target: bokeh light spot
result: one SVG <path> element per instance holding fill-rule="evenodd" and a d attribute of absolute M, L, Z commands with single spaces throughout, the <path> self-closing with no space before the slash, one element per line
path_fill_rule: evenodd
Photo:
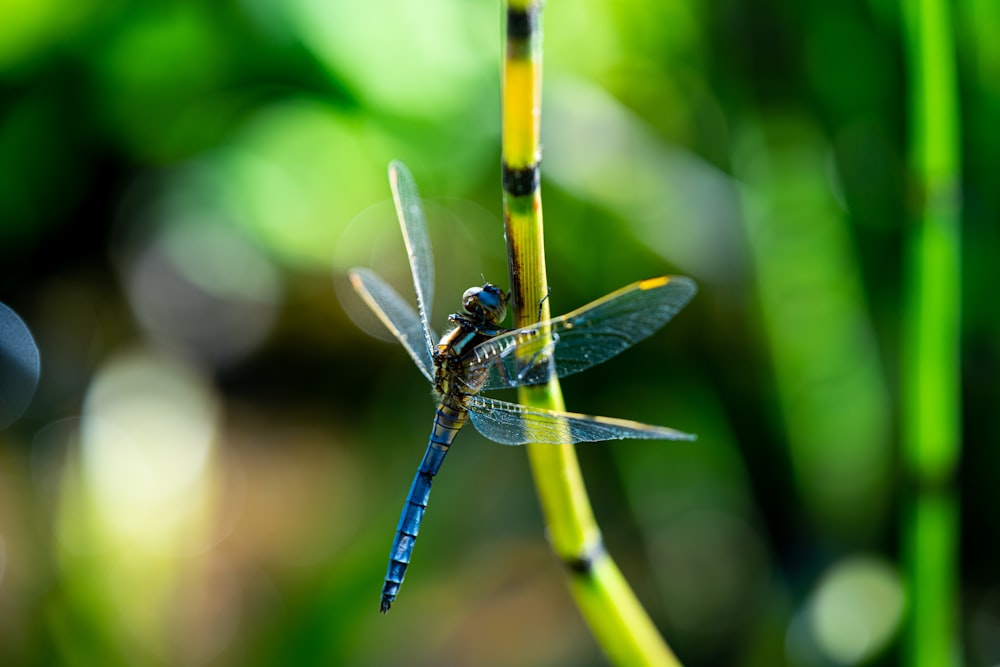
<path fill-rule="evenodd" d="M 571 192 L 619 214 L 631 226 L 637 238 L 670 261 L 704 280 L 731 282 L 745 278 L 747 256 L 737 241 L 740 237 L 738 198 L 735 182 L 703 159 L 658 139 L 652 129 L 608 94 L 584 82 L 562 79 L 549 86 L 546 96 L 549 110 L 542 128 L 547 175 Z"/>
<path fill-rule="evenodd" d="M 393 112 L 437 118 L 457 107 L 477 103 L 480 97 L 468 93 L 493 88 L 496 74 L 495 56 L 499 47 L 499 34 L 495 28 L 495 8 L 491 3 L 430 1 L 413 4 L 404 0 L 390 0 L 377 3 L 340 3 L 321 0 L 298 0 L 287 4 L 303 40 L 327 66 L 370 103 Z"/>
<path fill-rule="evenodd" d="M 18 419 L 30 403 L 36 389 L 40 373 L 40 357 L 38 348 L 27 326 L 15 312 L 4 304 L 0 303 L 0 429 L 5 428 Z"/>
<path fill-rule="evenodd" d="M 84 479 L 96 510 L 113 539 L 134 540 L 154 549 L 177 542 L 178 532 L 186 529 L 191 519 L 199 514 L 205 494 L 205 483 L 219 416 L 215 397 L 203 377 L 194 370 L 168 358 L 143 352 L 131 352 L 119 356 L 100 369 L 87 394 L 82 434 Z"/>
<path fill-rule="evenodd" d="M 267 256 L 246 239 L 239 229 L 210 218 L 199 218 L 192 216 L 172 225 L 168 224 L 160 233 L 137 249 L 127 263 L 125 281 L 130 304 L 142 326 L 152 338 L 213 365 L 227 364 L 242 358 L 258 346 L 271 330 L 282 295 L 280 275 Z"/>
<path fill-rule="evenodd" d="M 876 655 L 887 646 L 900 624 L 904 606 L 904 593 L 897 573 L 887 562 L 871 557 L 854 557 L 838 563 L 823 577 L 811 601 L 810 613 L 811 629 L 817 646 L 821 653 L 837 664 L 852 665 L 863 663 Z"/>
<path fill-rule="evenodd" d="M 208 165 L 209 176 L 230 216 L 246 228 L 256 241 L 284 262 L 297 266 L 328 267 L 338 237 L 346 224 L 359 210 L 385 197 L 384 166 L 392 156 L 392 149 L 382 144 L 382 138 L 373 126 L 349 117 L 321 104 L 304 100 L 292 100 L 263 110 L 251 119 L 227 149 L 214 156 Z"/>

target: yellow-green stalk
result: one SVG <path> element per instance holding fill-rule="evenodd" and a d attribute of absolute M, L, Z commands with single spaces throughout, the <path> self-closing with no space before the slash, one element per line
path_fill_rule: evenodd
<path fill-rule="evenodd" d="M 560 559 L 566 564 L 571 593 L 600 645 L 614 664 L 675 666 L 679 664 L 605 549 L 589 501 L 573 445 L 561 445 L 528 445 L 528 454 L 552 546 Z M 540 184 L 540 141 L 542 42 L 542 3 L 511 0 L 507 5 L 505 53 L 503 68 L 502 133 L 504 210 L 511 292 L 517 328 L 550 316 L 545 265 Z M 520 388 L 518 400 L 527 405 L 561 411 L 565 409 L 558 381 L 553 377 L 546 386 Z"/>

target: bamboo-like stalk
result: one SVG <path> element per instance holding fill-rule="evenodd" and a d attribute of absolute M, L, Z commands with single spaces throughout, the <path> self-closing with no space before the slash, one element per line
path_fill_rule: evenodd
<path fill-rule="evenodd" d="M 571 593 L 600 645 L 614 664 L 680 666 L 604 547 L 572 445 L 528 445 L 529 459 L 552 546 L 567 567 Z M 516 328 L 530 324 L 538 317 L 549 318 L 544 250 L 540 185 L 540 152 L 542 4 L 531 0 L 509 0 L 506 16 L 506 45 L 503 69 L 502 134 L 504 207 L 510 281 Z M 565 409 L 558 381 L 553 377 L 546 386 L 520 388 L 518 400 L 527 405 L 561 411 Z"/>
<path fill-rule="evenodd" d="M 946 667 L 959 665 L 957 582 L 958 544 L 958 503 L 952 478 L 961 450 L 960 331 L 961 273 L 960 236 L 960 136 L 955 55 L 949 2 L 945 0 L 907 0 L 902 4 L 904 38 L 910 91 L 909 166 L 916 195 L 907 239 L 906 294 L 903 334 L 901 425 L 904 467 L 910 480 L 903 519 L 903 556 L 911 601 L 904 652 L 906 664 L 916 667 Z"/>

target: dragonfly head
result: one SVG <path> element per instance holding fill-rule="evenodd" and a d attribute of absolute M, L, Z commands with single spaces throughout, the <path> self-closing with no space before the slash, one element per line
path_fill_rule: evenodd
<path fill-rule="evenodd" d="M 506 315 L 507 295 L 499 288 L 489 283 L 484 283 L 483 287 L 472 287 L 465 291 L 462 299 L 463 309 L 472 316 L 484 318 L 490 322 L 495 323 L 501 322 Z"/>

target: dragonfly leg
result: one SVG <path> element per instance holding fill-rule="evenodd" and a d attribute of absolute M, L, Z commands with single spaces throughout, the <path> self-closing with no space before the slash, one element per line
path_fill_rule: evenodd
<path fill-rule="evenodd" d="M 548 300 L 551 294 L 551 286 L 547 286 L 547 290 L 545 296 L 540 299 L 538 303 L 538 307 L 536 319 L 536 322 L 540 322 L 542 319 L 543 306 L 546 300 Z"/>

